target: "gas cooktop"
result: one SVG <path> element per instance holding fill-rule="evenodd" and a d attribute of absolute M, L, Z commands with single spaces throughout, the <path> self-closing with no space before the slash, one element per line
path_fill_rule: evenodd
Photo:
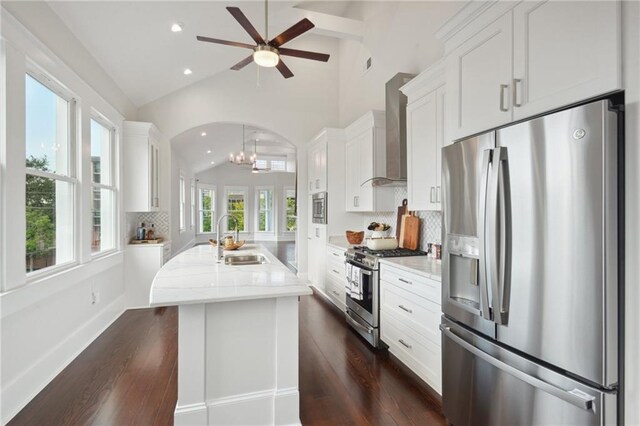
<path fill-rule="evenodd" d="M 414 256 L 427 255 L 427 253 L 419 250 L 411 250 L 403 248 L 392 249 L 382 250 L 374 250 L 370 249 L 365 246 L 356 246 L 352 248 L 352 250 L 368 255 L 382 258 L 387 257 L 401 257 Z"/>

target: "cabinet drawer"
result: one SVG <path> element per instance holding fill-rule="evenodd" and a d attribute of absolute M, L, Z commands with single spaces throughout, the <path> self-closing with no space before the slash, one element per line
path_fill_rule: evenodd
<path fill-rule="evenodd" d="M 389 347 L 390 352 L 399 359 L 440 394 L 441 394 L 441 377 L 442 363 L 441 350 L 440 346 L 435 344 L 403 326 L 392 317 L 383 312 L 381 318 L 381 333 L 382 339 Z"/>
<path fill-rule="evenodd" d="M 387 265 L 382 265 L 381 270 L 381 280 L 414 294 L 425 298 L 437 304 L 441 304 L 441 283 L 437 281 L 412 273 L 394 268 Z"/>
<path fill-rule="evenodd" d="M 396 318 L 400 322 L 428 339 L 439 346 L 441 345 L 441 336 L 439 328 L 441 312 L 440 305 L 426 299 L 418 297 L 398 287 L 384 283 L 381 286 L 381 310 Z"/>
<path fill-rule="evenodd" d="M 346 299 L 345 285 L 344 283 L 340 283 L 332 278 L 326 280 L 326 294 L 333 303 L 344 312 L 346 309 L 346 304 L 345 297 Z"/>
<path fill-rule="evenodd" d="M 345 281 L 346 279 L 345 267 L 343 263 L 339 264 L 335 262 L 328 262 L 326 270 L 326 276 L 331 277 L 336 280 L 341 281 Z"/>

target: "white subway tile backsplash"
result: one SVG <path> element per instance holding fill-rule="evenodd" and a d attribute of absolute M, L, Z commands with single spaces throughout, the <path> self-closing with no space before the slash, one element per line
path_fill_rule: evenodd
<path fill-rule="evenodd" d="M 427 243 L 434 243 L 441 244 L 441 231 L 442 215 L 440 211 L 416 211 L 416 215 L 421 219 L 420 242 L 420 249 L 427 250 Z M 395 231 L 397 216 L 397 212 L 374 212 L 363 215 L 363 230 L 372 222 L 381 222 L 389 224 L 393 228 L 389 231 L 389 235 L 395 235 Z M 396 187 L 394 193 L 395 205 L 400 206 L 403 199 L 407 198 L 407 191 L 405 187 Z M 371 231 L 366 231 L 367 237 Z"/>

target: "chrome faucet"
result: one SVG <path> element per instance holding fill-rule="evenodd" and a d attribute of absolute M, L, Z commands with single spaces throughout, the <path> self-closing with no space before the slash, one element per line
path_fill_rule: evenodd
<path fill-rule="evenodd" d="M 233 216 L 229 214 L 225 214 L 220 217 L 217 222 L 216 231 L 216 236 L 218 240 L 217 247 L 217 260 L 221 261 L 224 257 L 223 252 L 223 244 L 224 246 L 223 238 L 221 238 L 221 231 L 220 226 L 223 218 L 228 217 L 234 221 L 235 225 L 235 241 L 238 241 L 239 237 L 239 228 L 237 219 Z"/>

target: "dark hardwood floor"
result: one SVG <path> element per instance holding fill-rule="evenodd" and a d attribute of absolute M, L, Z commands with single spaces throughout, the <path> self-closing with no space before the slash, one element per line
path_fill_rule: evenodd
<path fill-rule="evenodd" d="M 177 308 L 128 310 L 63 371 L 11 421 L 9 425 L 153 425 L 172 424 L 177 394 Z M 302 297 L 300 308 L 300 414 L 303 425 L 440 425 L 445 423 L 440 411 L 440 403 L 398 366 L 385 351 L 374 351 L 347 327 L 342 316 L 318 296 Z"/>

